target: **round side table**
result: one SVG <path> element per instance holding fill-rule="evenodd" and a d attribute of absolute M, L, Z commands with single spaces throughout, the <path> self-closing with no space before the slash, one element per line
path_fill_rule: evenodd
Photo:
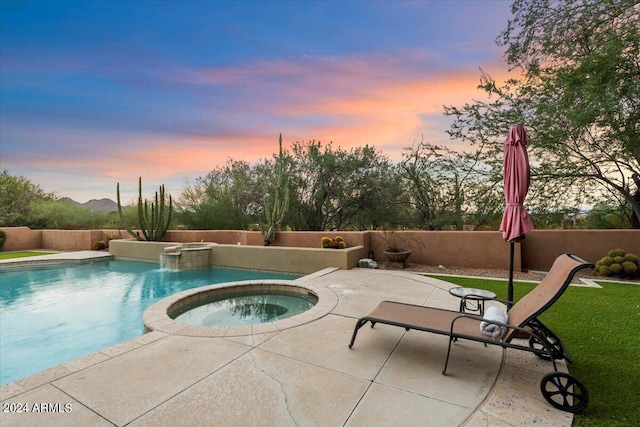
<path fill-rule="evenodd" d="M 454 287 L 449 289 L 449 293 L 454 296 L 461 299 L 460 304 L 459 311 L 463 313 L 468 311 L 477 312 L 484 316 L 485 302 L 487 300 L 491 300 L 496 298 L 496 294 L 490 291 L 481 289 L 461 287 Z"/>

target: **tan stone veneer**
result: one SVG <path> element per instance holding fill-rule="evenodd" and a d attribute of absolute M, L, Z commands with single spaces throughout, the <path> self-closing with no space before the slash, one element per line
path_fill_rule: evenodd
<path fill-rule="evenodd" d="M 209 265 L 234 268 L 307 274 L 329 267 L 348 269 L 356 267 L 358 259 L 367 256 L 363 246 L 356 246 L 341 250 L 332 250 L 316 248 L 299 248 L 275 246 L 256 246 L 221 244 L 211 244 L 210 249 L 210 256 Z M 116 257 L 158 261 L 161 254 L 166 252 L 167 248 L 175 247 L 177 243 L 167 242 L 140 242 L 133 239 L 126 240 L 114 240 L 110 242 L 109 252 Z"/>

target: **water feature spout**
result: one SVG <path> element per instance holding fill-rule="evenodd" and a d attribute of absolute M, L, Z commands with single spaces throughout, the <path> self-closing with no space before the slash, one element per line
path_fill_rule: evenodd
<path fill-rule="evenodd" d="M 205 268 L 211 266 L 211 248 L 215 243 L 207 243 L 202 242 L 198 243 L 187 243 L 165 248 L 165 252 L 160 254 L 160 267 L 173 270 L 183 270 Z"/>

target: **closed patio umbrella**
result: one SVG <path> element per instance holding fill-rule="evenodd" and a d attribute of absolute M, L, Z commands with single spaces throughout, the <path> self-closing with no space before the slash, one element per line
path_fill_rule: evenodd
<path fill-rule="evenodd" d="M 504 156 L 504 191 L 506 206 L 500 227 L 504 240 L 510 243 L 510 264 L 509 281 L 507 291 L 507 301 L 513 301 L 514 244 L 520 242 L 525 239 L 525 234 L 534 228 L 533 223 L 527 211 L 523 206 L 524 201 L 528 191 L 530 182 L 530 167 L 526 148 L 528 141 L 525 129 L 522 125 L 515 125 L 510 130 L 506 142 Z M 512 304 L 508 304 L 509 309 Z"/>

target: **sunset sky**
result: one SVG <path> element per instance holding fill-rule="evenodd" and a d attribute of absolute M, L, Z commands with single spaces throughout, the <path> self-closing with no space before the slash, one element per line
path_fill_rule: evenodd
<path fill-rule="evenodd" d="M 461 105 L 479 97 L 479 66 L 496 78 L 506 74 L 507 66 L 495 40 L 510 18 L 510 1 L 493 0 L 389 1 L 126 1 L 48 1 L 2 0 L 0 18 L 0 167 L 13 175 L 21 175 L 48 191 L 80 201 L 116 197 L 116 182 L 120 182 L 124 202 L 137 195 L 137 177 L 142 176 L 145 193 L 152 193 L 162 182 L 175 198 L 184 186 L 231 158 L 253 162 L 277 152 L 278 134 L 282 132 L 285 148 L 295 141 L 321 140 L 345 148 L 371 144 L 397 162 L 401 150 L 424 137 L 430 142 L 455 146 L 446 133 L 451 120 L 443 115 L 443 105 Z"/>

